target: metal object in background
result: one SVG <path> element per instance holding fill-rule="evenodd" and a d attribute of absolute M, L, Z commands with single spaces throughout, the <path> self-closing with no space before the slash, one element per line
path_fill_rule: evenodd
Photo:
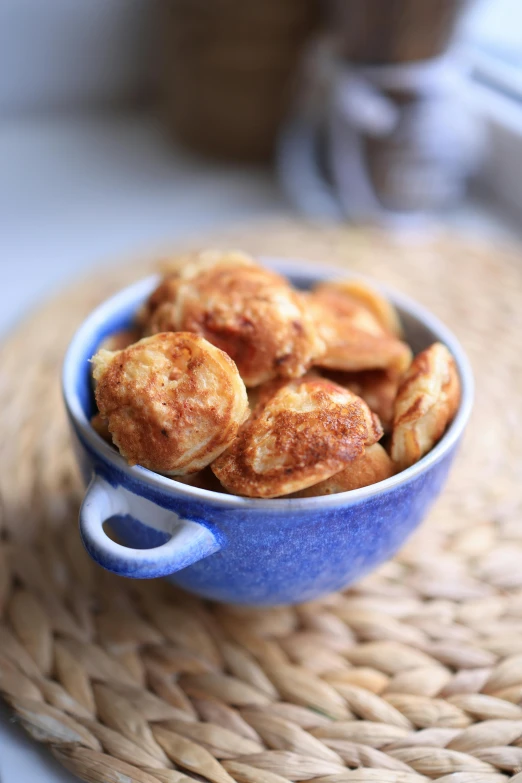
<path fill-rule="evenodd" d="M 464 192 L 466 181 L 481 158 L 483 134 L 466 101 L 468 81 L 467 66 L 452 52 L 439 51 L 451 40 L 451 34 L 466 3 L 457 0 L 413 5 L 409 0 L 393 0 L 388 5 L 379 0 L 371 0 L 366 4 L 351 2 L 335 5 L 329 34 L 310 48 L 303 70 L 302 85 L 293 115 L 281 135 L 278 153 L 279 176 L 290 198 L 306 213 L 338 218 L 339 214 L 350 219 L 407 222 L 457 201 Z M 354 29 L 361 30 L 361 40 L 354 38 Z"/>
<path fill-rule="evenodd" d="M 383 214 L 407 215 L 435 210 L 458 200 L 463 194 L 466 180 L 481 155 L 481 131 L 466 104 L 466 71 L 458 60 L 444 57 L 423 63 L 347 69 L 339 66 L 332 90 L 326 125 L 329 171 L 346 214 L 355 218 L 377 218 Z"/>

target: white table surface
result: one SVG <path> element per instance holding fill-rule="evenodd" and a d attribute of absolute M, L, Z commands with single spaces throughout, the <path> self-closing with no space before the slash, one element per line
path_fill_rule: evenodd
<path fill-rule="evenodd" d="M 260 169 L 212 164 L 187 157 L 167 142 L 151 117 L 139 115 L 114 117 L 88 117 L 0 121 L 0 333 L 9 329 L 36 302 L 94 265 L 115 258 L 124 259 L 220 224 L 292 212 L 280 194 L 272 174 Z M 76 780 L 56 763 L 45 749 L 30 740 L 20 728 L 9 721 L 7 710 L 0 708 L 0 783 L 64 783 Z M 508 222 L 480 203 L 471 202 L 448 215 L 445 221 L 467 232 L 510 239 L 514 232 Z"/>

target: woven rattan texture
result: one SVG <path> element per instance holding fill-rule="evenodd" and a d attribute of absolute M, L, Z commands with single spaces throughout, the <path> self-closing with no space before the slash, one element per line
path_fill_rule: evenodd
<path fill-rule="evenodd" d="M 476 375 L 477 401 L 468 436 L 449 486 L 430 519 L 396 558 L 347 592 L 304 606 L 254 612 L 205 604 L 160 582 L 132 582 L 105 573 L 86 558 L 77 534 L 76 517 L 80 489 L 69 444 L 59 387 L 59 368 L 65 345 L 76 325 L 97 301 L 146 270 L 145 264 L 106 270 L 56 298 L 20 327 L 4 344 L 0 358 L 0 473 L 2 528 L 0 579 L 0 689 L 23 727 L 81 779 L 98 783 L 173 783 L 191 778 L 219 783 L 281 783 L 311 779 L 316 783 L 417 783 L 428 778 L 443 783 L 522 781 L 522 461 L 521 417 L 522 367 L 522 255 L 513 250 L 481 245 L 449 237 L 399 244 L 371 232 L 277 223 L 234 231 L 210 242 L 254 251 L 305 257 L 366 272 L 413 295 L 444 319 L 456 331 L 471 356 Z"/>

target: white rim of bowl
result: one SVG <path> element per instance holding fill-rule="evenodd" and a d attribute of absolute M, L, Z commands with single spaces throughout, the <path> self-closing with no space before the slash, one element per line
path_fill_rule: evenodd
<path fill-rule="evenodd" d="M 73 336 L 65 356 L 62 375 L 63 394 L 67 410 L 79 431 L 92 449 L 121 472 L 129 474 L 133 481 L 140 481 L 166 492 L 173 492 L 187 499 L 206 501 L 223 507 L 283 510 L 312 510 L 316 506 L 323 508 L 333 508 L 366 500 L 408 483 L 427 471 L 450 451 L 460 438 L 469 419 L 473 403 L 474 390 L 473 375 L 469 361 L 457 338 L 439 319 L 409 297 L 387 287 L 368 277 L 333 266 L 318 266 L 308 261 L 261 256 L 260 261 L 287 276 L 295 276 L 308 279 L 311 283 L 334 278 L 351 277 L 365 280 L 388 297 L 394 304 L 420 322 L 436 335 L 437 339 L 446 344 L 455 359 L 461 382 L 461 401 L 455 418 L 439 442 L 417 463 L 385 480 L 369 486 L 336 494 L 305 498 L 252 498 L 226 494 L 187 485 L 138 465 L 130 467 L 121 455 L 95 432 L 85 414 L 75 388 L 79 372 L 83 369 L 79 365 L 78 356 L 83 356 L 92 336 L 115 314 L 126 308 L 130 303 L 145 299 L 158 283 L 161 275 L 151 275 L 123 289 L 97 306 L 82 323 Z"/>

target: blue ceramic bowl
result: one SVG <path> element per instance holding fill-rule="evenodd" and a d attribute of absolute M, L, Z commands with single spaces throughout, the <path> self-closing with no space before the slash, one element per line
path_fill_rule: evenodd
<path fill-rule="evenodd" d="M 249 499 L 192 487 L 137 466 L 132 467 L 92 429 L 88 420 L 95 410 L 88 361 L 104 337 L 131 324 L 135 311 L 158 283 L 155 275 L 128 287 L 101 305 L 84 321 L 71 342 L 64 364 L 63 390 L 78 459 L 88 487 L 80 513 L 80 534 L 90 556 L 105 568 L 120 575 L 137 578 L 169 577 L 173 582 L 190 591 L 218 601 L 266 606 L 306 601 L 345 587 L 391 557 L 419 524 L 443 486 L 471 410 L 473 382 L 469 364 L 457 340 L 437 319 L 407 298 L 389 291 L 385 292 L 399 309 L 408 341 L 416 353 L 438 339 L 447 345 L 456 360 L 462 385 L 462 400 L 455 420 L 436 447 L 414 466 L 378 484 L 336 495 L 302 499 Z M 299 288 L 345 272 L 315 268 L 303 263 L 265 259 L 265 263 L 288 275 Z M 116 543 L 104 533 L 108 521 L 122 543 Z"/>

